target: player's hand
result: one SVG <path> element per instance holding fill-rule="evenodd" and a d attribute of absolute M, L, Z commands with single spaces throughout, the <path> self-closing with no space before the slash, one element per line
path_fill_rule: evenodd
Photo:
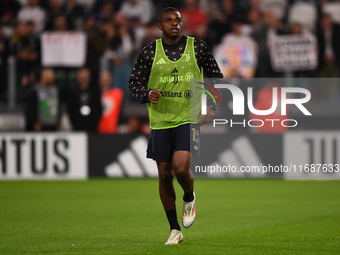
<path fill-rule="evenodd" d="M 200 120 L 199 125 L 202 125 L 209 122 L 213 120 L 214 114 L 214 110 L 209 106 L 207 106 L 207 113 L 206 115 L 202 115 L 200 112 L 199 118 Z"/>
<path fill-rule="evenodd" d="M 159 89 L 152 89 L 149 93 L 148 98 L 150 102 L 156 104 L 158 103 L 161 96 L 160 91 Z"/>

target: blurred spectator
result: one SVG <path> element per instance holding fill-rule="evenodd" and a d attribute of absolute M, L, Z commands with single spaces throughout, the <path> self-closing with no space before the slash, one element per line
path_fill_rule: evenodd
<path fill-rule="evenodd" d="M 19 21 L 16 25 L 15 32 L 9 40 L 8 44 L 10 53 L 16 57 L 16 66 L 17 66 L 19 81 L 23 75 L 30 73 L 33 68 L 38 65 L 39 49 L 38 39 L 36 38 L 34 34 L 29 34 L 33 29 L 33 23 L 28 22 L 26 25 L 24 22 Z"/>
<path fill-rule="evenodd" d="M 145 29 L 145 35 L 141 44 L 142 45 L 147 45 L 151 43 L 156 40 L 156 39 L 161 38 L 161 32 L 158 28 L 157 25 L 157 21 L 153 20 L 146 24 Z"/>
<path fill-rule="evenodd" d="M 249 0 L 250 8 L 251 9 L 253 9 L 259 11 L 261 10 L 261 0 Z"/>
<path fill-rule="evenodd" d="M 285 0 L 261 0 L 261 10 L 270 10 L 274 16 L 278 19 L 282 20 L 284 19 L 286 15 L 287 1 Z"/>
<path fill-rule="evenodd" d="M 149 22 L 150 22 L 153 16 L 153 8 L 152 4 L 150 0 L 125 0 L 122 5 L 118 15 L 116 16 L 115 20 L 120 27 L 126 27 L 126 30 L 130 33 L 133 40 L 133 44 L 135 52 L 140 52 L 142 46 L 142 41 L 145 35 L 145 30 L 144 26 Z"/>
<path fill-rule="evenodd" d="M 338 1 L 328 2 L 330 1 L 322 1 L 325 3 L 320 3 L 321 6 L 320 11 L 320 17 L 321 19 L 321 14 L 325 13 L 329 14 L 334 23 L 340 24 L 340 2 Z"/>
<path fill-rule="evenodd" d="M 307 30 L 311 32 L 315 31 L 315 27 L 317 19 L 317 9 L 314 1 L 304 0 L 306 1 L 299 1 L 295 3 L 289 8 L 288 21 L 290 24 L 297 23 L 301 24 L 302 27 Z"/>
<path fill-rule="evenodd" d="M 262 15 L 260 11 L 254 8 L 252 8 L 247 12 L 246 17 L 247 24 L 245 24 L 242 28 L 242 33 L 245 35 L 251 35 L 254 30 L 261 24 L 262 20 Z"/>
<path fill-rule="evenodd" d="M 8 37 L 13 30 L 12 28 L 15 24 L 16 19 L 18 12 L 19 11 L 21 7 L 19 3 L 15 0 L 2 0 L 0 3 L 0 23 L 1 29 L 3 33 L 7 32 L 6 34 Z"/>
<path fill-rule="evenodd" d="M 248 35 L 242 34 L 243 22 L 241 18 L 235 18 L 232 24 L 232 33 L 229 33 L 224 36 L 220 45 L 216 47 L 214 55 L 224 77 L 231 77 L 236 70 L 238 77 L 242 77 L 247 78 L 253 77 L 257 61 L 256 57 L 257 53 L 257 46 L 254 40 Z"/>
<path fill-rule="evenodd" d="M 222 0 L 222 10 L 221 23 L 225 25 L 225 33 L 229 33 L 231 30 L 230 24 L 231 26 L 231 24 L 237 16 L 235 9 L 235 4 L 234 0 Z"/>
<path fill-rule="evenodd" d="M 339 77 L 340 65 L 340 51 L 339 47 L 340 43 L 340 30 L 339 26 L 334 24 L 329 14 L 324 14 L 321 19 L 320 24 L 320 28 L 317 34 L 318 43 L 319 49 L 318 63 L 319 75 L 321 77 Z"/>
<path fill-rule="evenodd" d="M 201 24 L 207 24 L 207 18 L 204 11 L 200 9 L 198 5 L 197 0 L 184 0 L 184 8 L 180 10 L 180 11 L 182 15 L 183 29 L 187 32 L 184 32 L 184 34 L 191 35 L 194 33 L 195 27 Z"/>
<path fill-rule="evenodd" d="M 35 33 L 38 34 L 42 32 L 45 26 L 46 18 L 46 14 L 44 10 L 38 5 L 39 1 L 40 0 L 27 0 L 28 5 L 24 7 L 20 10 L 18 14 L 18 18 L 19 20 L 24 22 L 31 21 L 34 23 Z"/>
<path fill-rule="evenodd" d="M 85 8 L 81 5 L 77 3 L 77 0 L 67 0 L 65 4 L 65 10 L 68 17 L 72 20 L 73 26 L 75 28 L 79 30 L 82 28 L 83 21 L 85 13 Z"/>
<path fill-rule="evenodd" d="M 66 20 L 62 22 L 65 23 L 66 29 L 61 29 L 64 30 L 73 30 L 74 27 L 71 19 L 67 14 L 66 10 L 66 6 L 63 5 L 62 0 L 49 0 L 49 6 L 47 14 L 47 20 L 45 30 L 54 30 L 52 29 L 56 27 L 56 19 L 58 21 L 57 22 L 61 22 L 60 16 L 64 20 Z"/>
<path fill-rule="evenodd" d="M 83 68 L 78 71 L 77 76 L 77 85 L 75 89 L 70 92 L 67 105 L 68 112 L 74 131 L 89 131 L 96 132 L 98 124 L 102 114 L 102 107 L 100 97 L 100 92 L 98 87 L 90 86 L 91 78 L 91 74 L 89 68 Z"/>
<path fill-rule="evenodd" d="M 103 1 L 96 1 L 96 2 L 91 13 L 91 17 L 92 17 L 96 20 L 105 20 L 110 19 L 110 20 L 114 19 L 116 14 L 117 10 L 115 3 L 115 1 L 105 0 Z"/>
<path fill-rule="evenodd" d="M 85 32 L 89 32 L 90 30 L 94 29 L 95 21 L 95 19 L 93 17 L 89 16 L 87 17 L 85 17 L 83 25 L 83 29 Z"/>
<path fill-rule="evenodd" d="M 56 16 L 53 22 L 54 23 L 53 26 L 53 30 L 56 31 L 64 31 L 68 30 L 67 21 L 67 20 L 66 16 L 62 15 L 58 16 Z"/>
<path fill-rule="evenodd" d="M 281 21 L 274 16 L 270 10 L 266 10 L 263 14 L 263 21 L 253 30 L 252 36 L 256 42 L 258 46 L 258 57 L 257 55 L 258 63 L 256 73 L 256 77 L 260 78 L 277 76 L 280 74 L 275 73 L 272 68 L 271 63 L 270 55 L 268 47 L 268 41 L 271 35 L 279 34 L 283 33 L 283 25 Z"/>
<path fill-rule="evenodd" d="M 209 48 L 212 49 L 215 45 L 215 41 L 208 37 L 208 29 L 207 24 L 200 24 L 196 26 L 193 32 L 193 36 L 197 38 L 201 39 L 206 42 Z"/>
<path fill-rule="evenodd" d="M 108 20 L 104 20 L 100 25 L 99 29 L 91 29 L 87 31 L 87 66 L 90 68 L 92 76 L 94 80 L 98 80 L 99 74 L 100 60 L 104 53 L 109 47 L 113 42 L 113 40 L 116 34 L 113 31 L 112 25 L 113 27 L 112 21 Z"/>
<path fill-rule="evenodd" d="M 113 134 L 117 133 L 117 128 L 120 115 L 121 109 L 124 93 L 122 89 L 118 88 L 112 88 L 112 76 L 110 72 L 104 70 L 100 76 L 99 85 L 101 89 L 101 100 L 103 108 L 103 112 L 98 126 L 98 130 L 100 133 Z"/>
<path fill-rule="evenodd" d="M 125 17 L 126 17 L 129 23 L 129 27 L 133 28 L 138 26 L 147 24 L 152 18 L 153 12 L 153 8 L 152 4 L 150 0 L 125 0 L 121 7 L 120 12 Z"/>
<path fill-rule="evenodd" d="M 114 17 L 114 11 L 115 11 L 113 2 L 104 2 L 101 7 L 101 10 L 98 18 L 101 19 L 113 19 Z"/>
<path fill-rule="evenodd" d="M 338 78 L 340 75 L 340 51 L 339 47 L 340 41 L 340 30 L 339 25 L 334 24 L 329 14 L 324 14 L 320 21 L 320 27 L 317 36 L 319 49 L 318 60 L 318 76 L 322 78 Z M 320 88 L 319 94 L 321 99 L 327 100 L 331 102 L 339 102 L 339 82 L 335 79 L 328 79 L 327 83 L 323 84 Z"/>
<path fill-rule="evenodd" d="M 223 36 L 224 35 L 231 32 L 231 26 L 230 26 L 232 22 L 235 18 L 236 17 L 235 10 L 235 5 L 233 0 L 222 0 L 221 2 L 220 11 L 221 9 L 220 15 L 216 17 L 218 19 L 211 20 L 211 21 L 208 26 L 208 36 L 212 42 L 216 45 L 220 43 Z"/>
<path fill-rule="evenodd" d="M 29 87 L 29 85 L 32 81 L 28 76 L 24 76 L 22 80 L 23 89 L 30 90 L 24 93 L 25 94 L 24 98 L 26 103 L 25 108 L 26 130 L 45 131 L 55 131 L 59 128 L 60 112 L 60 100 L 58 90 L 54 83 L 54 73 L 53 69 L 44 69 L 41 73 L 40 81 L 32 88 Z"/>
<path fill-rule="evenodd" d="M 99 1 L 97 0 L 77 0 L 78 3 L 86 8 L 86 10 L 90 10 L 93 5 L 97 2 Z"/>
<path fill-rule="evenodd" d="M 219 0 L 200 0 L 199 2 L 199 6 L 202 11 L 203 9 L 205 13 L 207 18 L 208 22 L 209 23 L 214 20 L 217 20 L 221 18 L 221 13 L 219 4 Z"/>
<path fill-rule="evenodd" d="M 20 5 L 17 0 L 2 0 L 0 6 L 0 14 L 1 20 L 0 18 L 1 25 L 6 24 L 14 24 L 11 22 L 15 21 L 15 19 L 21 6 Z"/>
<path fill-rule="evenodd" d="M 115 78 L 115 82 L 116 86 L 124 90 L 124 102 L 131 101 L 131 97 L 128 88 L 129 87 L 125 85 L 128 83 L 130 74 L 132 67 L 131 59 L 131 55 L 134 49 L 132 40 L 130 35 L 127 30 L 124 26 L 112 26 L 109 28 L 109 32 L 111 35 L 112 39 L 109 46 L 107 51 L 105 53 L 105 59 L 113 59 L 113 64 L 112 73 Z"/>
<path fill-rule="evenodd" d="M 6 96 L 5 94 L 7 89 L 7 53 L 5 39 L 1 33 L 1 30 L 0 33 L 0 78 L 1 76 L 0 83 L 0 101 L 4 100 Z"/>
<path fill-rule="evenodd" d="M 316 38 L 315 36 L 308 31 L 302 28 L 302 27 L 299 23 L 295 22 L 296 23 L 291 24 L 289 31 L 290 34 L 295 35 L 309 34 L 312 37 L 316 39 Z M 297 70 L 299 71 L 294 71 L 293 73 L 295 77 L 304 78 L 311 77 L 315 76 L 315 71 L 313 70 Z M 305 83 L 309 80 L 305 79 L 296 79 L 295 82 L 295 86 L 300 87 L 306 87 L 309 85 Z M 317 52 L 317 46 L 315 45 L 315 52 Z M 316 41 L 315 39 L 315 43 L 316 43 Z"/>
<path fill-rule="evenodd" d="M 35 115 L 31 113 L 33 112 L 32 105 L 30 99 L 33 95 L 34 86 L 36 82 L 36 78 L 34 73 L 33 71 L 30 75 L 28 74 L 24 75 L 21 80 L 20 99 L 23 103 L 24 108 L 25 126 L 25 131 L 34 131 L 34 126 L 35 122 L 34 119 Z M 36 111 L 35 109 L 34 112 Z"/>

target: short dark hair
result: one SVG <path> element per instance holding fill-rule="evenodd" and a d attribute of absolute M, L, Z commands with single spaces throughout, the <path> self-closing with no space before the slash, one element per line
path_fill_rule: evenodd
<path fill-rule="evenodd" d="M 173 7 L 167 7 L 162 10 L 160 12 L 158 16 L 158 23 L 161 23 L 161 21 L 163 14 L 169 12 L 173 11 L 175 12 L 179 12 L 179 10 Z"/>

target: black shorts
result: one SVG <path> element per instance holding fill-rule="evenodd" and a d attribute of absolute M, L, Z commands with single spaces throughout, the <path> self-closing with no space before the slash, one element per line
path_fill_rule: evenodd
<path fill-rule="evenodd" d="M 172 162 L 172 158 L 175 151 L 179 151 L 182 150 L 191 152 L 199 157 L 200 143 L 200 126 L 197 124 L 185 124 L 174 128 L 154 130 L 151 131 L 148 141 L 147 157 L 159 162 Z"/>

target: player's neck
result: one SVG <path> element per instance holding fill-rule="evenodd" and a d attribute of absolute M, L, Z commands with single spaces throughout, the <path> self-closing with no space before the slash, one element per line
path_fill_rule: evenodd
<path fill-rule="evenodd" d="M 174 38 L 167 38 L 167 37 L 163 35 L 162 39 L 164 44 L 171 45 L 173 45 L 179 42 L 182 37 L 181 33 L 177 38 L 173 39 Z"/>

